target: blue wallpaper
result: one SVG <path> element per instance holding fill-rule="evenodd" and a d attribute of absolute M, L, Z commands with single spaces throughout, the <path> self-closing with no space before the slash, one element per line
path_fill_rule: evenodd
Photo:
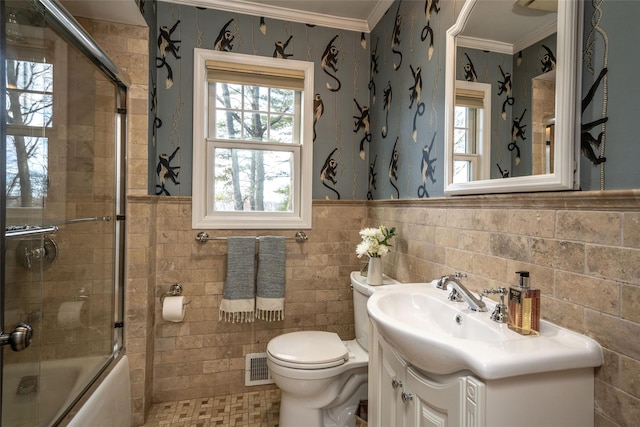
<path fill-rule="evenodd" d="M 222 50 L 253 55 L 283 57 L 314 62 L 316 106 L 321 102 L 323 107 L 315 122 L 313 198 L 331 198 L 362 199 L 366 197 L 368 167 L 360 152 L 361 140 L 364 151 L 368 151 L 368 138 L 365 134 L 364 123 L 368 123 L 367 111 L 369 102 L 368 80 L 369 54 L 368 37 L 360 33 L 231 13 L 163 2 L 157 2 L 157 39 L 153 64 L 156 101 L 152 103 L 152 128 L 150 157 L 154 164 L 150 193 L 177 196 L 191 195 L 191 169 L 193 148 L 192 133 L 193 48 Z M 324 163 L 332 160 L 335 165 L 335 183 L 319 179 Z M 356 130 L 355 117 L 364 117 L 363 125 Z M 335 57 L 335 61 L 322 61 L 326 51 Z"/>
<path fill-rule="evenodd" d="M 640 31 L 637 21 L 640 16 L 640 1 L 595 0 L 585 1 L 583 47 L 582 101 L 585 105 L 581 123 L 583 128 L 581 141 L 582 151 L 580 162 L 580 188 L 587 190 L 640 188 L 640 173 L 637 166 L 640 155 L 640 141 L 635 126 L 640 118 L 640 86 L 637 82 L 640 63 L 638 43 Z M 596 166 L 584 153 L 596 158 L 605 157 L 606 161 Z M 588 95 L 593 88 L 593 96 L 590 101 Z M 603 120 L 607 122 L 600 124 L 593 124 Z"/>
<path fill-rule="evenodd" d="M 456 18 L 455 2 L 434 0 L 414 1 L 404 0 L 395 2 L 370 35 L 335 29 L 261 18 L 157 1 L 155 55 L 152 59 L 152 101 L 150 143 L 150 194 L 191 195 L 193 47 L 224 48 L 227 39 L 233 52 L 273 57 L 277 41 L 287 45 L 284 51 L 287 57 L 315 62 L 315 93 L 324 108 L 315 121 L 313 198 L 318 199 L 379 199 L 443 196 L 445 34 Z M 636 54 L 640 31 L 633 17 L 640 16 L 640 1 L 586 0 L 584 22 L 584 61 L 581 98 L 585 99 L 579 181 L 583 190 L 640 188 L 640 175 L 634 167 L 640 152 L 640 144 L 632 125 L 640 116 L 640 87 L 635 83 L 640 60 Z M 495 84 L 503 80 L 500 72 L 478 55 L 470 53 L 479 78 Z M 507 130 L 494 130 L 505 147 L 511 138 L 511 124 L 515 115 L 520 116 L 525 107 L 514 103 L 514 112 L 507 111 Z M 534 52 L 524 58 L 537 72 L 544 49 L 534 45 Z M 332 48 L 336 55 L 335 70 L 322 63 L 323 53 Z M 326 164 L 334 165 L 336 172 L 335 183 L 320 178 Z M 517 175 L 512 152 L 501 153 Z M 531 118 L 524 114 L 525 135 L 530 135 Z M 505 70 L 515 64 L 499 60 Z M 523 155 L 531 151 L 520 147 Z"/>

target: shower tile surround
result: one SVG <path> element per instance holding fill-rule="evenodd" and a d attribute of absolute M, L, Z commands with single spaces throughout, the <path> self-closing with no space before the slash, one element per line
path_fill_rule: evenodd
<path fill-rule="evenodd" d="M 274 389 L 273 385 L 244 388 L 243 354 L 263 350 L 270 337 L 294 329 L 323 329 L 336 331 L 344 339 L 353 338 L 352 306 L 347 274 L 360 266 L 354 252 L 360 227 L 384 223 L 399 229 L 393 253 L 385 259 L 385 272 L 403 281 L 421 281 L 454 271 L 466 271 L 471 290 L 515 283 L 515 270 L 526 268 L 532 272 L 532 282 L 543 290 L 542 317 L 597 339 L 604 346 L 605 364 L 596 371 L 596 426 L 628 426 L 640 417 L 640 273 L 640 191 L 560 193 L 383 201 L 315 201 L 313 226 L 306 244 L 287 243 L 287 294 L 285 322 L 242 324 L 225 324 L 217 321 L 217 307 L 224 279 L 224 242 L 195 243 L 196 230 L 190 230 L 190 197 L 147 197 L 147 60 L 147 28 L 95 21 L 79 20 L 131 78 L 129 113 L 127 236 L 126 345 L 131 364 L 133 425 L 142 425 L 152 402 L 169 402 Z M 192 300 L 184 323 L 168 325 L 160 319 L 159 295 L 176 281 L 186 286 L 184 294 Z M 293 234 L 272 230 L 256 230 L 256 234 Z"/>

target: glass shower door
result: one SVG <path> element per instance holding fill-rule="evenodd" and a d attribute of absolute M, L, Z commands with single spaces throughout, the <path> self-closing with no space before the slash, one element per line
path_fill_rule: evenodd
<path fill-rule="evenodd" d="M 34 1 L 2 1 L 4 27 L 2 48 L 3 94 L 2 139 L 4 143 L 2 217 L 5 233 L 2 243 L 2 326 L 5 333 L 29 324 L 32 332 L 31 345 L 18 353 L 5 344 L 2 351 L 2 427 L 54 426 L 89 387 L 119 349 L 115 331 L 121 327 L 116 319 L 118 271 L 121 266 L 119 211 L 119 168 L 118 155 L 122 90 L 79 48 L 46 19 Z"/>

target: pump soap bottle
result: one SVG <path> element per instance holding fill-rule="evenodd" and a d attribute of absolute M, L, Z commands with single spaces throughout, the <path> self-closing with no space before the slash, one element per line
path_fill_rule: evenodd
<path fill-rule="evenodd" d="M 508 309 L 508 327 L 513 330 L 523 335 L 539 335 L 540 327 L 540 289 L 530 288 L 529 281 L 529 271 L 520 271 L 515 273 L 519 275 L 519 282 L 518 286 L 513 286 L 509 288 Z"/>

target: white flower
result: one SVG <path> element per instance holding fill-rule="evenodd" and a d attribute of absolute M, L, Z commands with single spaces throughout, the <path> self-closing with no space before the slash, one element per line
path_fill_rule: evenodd
<path fill-rule="evenodd" d="M 383 224 L 377 228 L 364 228 L 359 233 L 363 240 L 356 248 L 356 252 L 359 258 L 365 255 L 372 257 L 381 257 L 387 255 L 390 251 L 389 247 L 390 247 L 389 241 L 395 234 L 395 228 L 388 229 Z"/>

